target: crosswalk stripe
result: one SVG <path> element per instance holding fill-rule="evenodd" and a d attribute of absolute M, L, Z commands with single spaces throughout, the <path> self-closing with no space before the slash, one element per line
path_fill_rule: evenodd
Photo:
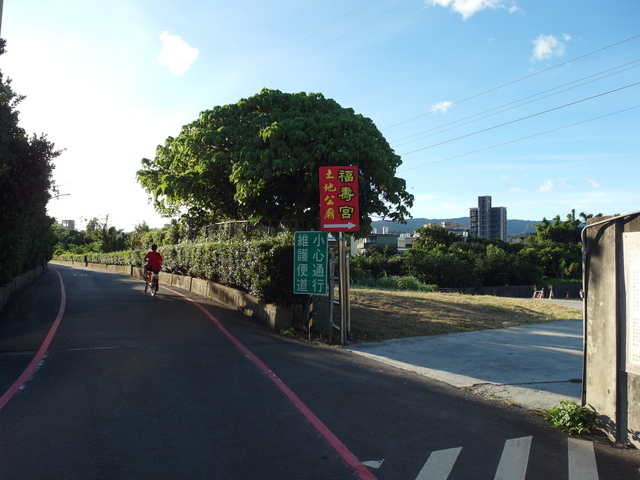
<path fill-rule="evenodd" d="M 494 480 L 525 480 L 533 436 L 524 437 L 506 440 Z M 594 445 L 591 441 L 575 438 L 568 438 L 568 480 L 599 480 Z M 463 448 L 457 447 L 432 452 L 415 480 L 447 480 Z"/>
<path fill-rule="evenodd" d="M 597 467 L 593 443 L 588 441 L 575 438 L 568 438 L 568 456 L 569 480 L 599 480 L 597 472 Z"/>
<path fill-rule="evenodd" d="M 416 478 L 416 480 L 447 480 L 448 477 L 458 456 L 462 449 L 462 447 L 448 449 L 432 452 L 422 469 Z"/>
<path fill-rule="evenodd" d="M 532 436 L 513 439 L 510 439 L 506 441 L 494 480 L 524 480 L 525 478 L 532 439 Z"/>

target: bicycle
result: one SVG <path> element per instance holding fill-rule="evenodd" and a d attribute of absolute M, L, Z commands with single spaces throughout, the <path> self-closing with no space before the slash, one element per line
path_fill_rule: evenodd
<path fill-rule="evenodd" d="M 159 280 L 158 282 L 159 277 L 159 273 L 155 271 L 149 269 L 146 276 L 144 293 L 147 293 L 148 290 L 150 290 L 152 296 L 155 296 L 158 290 Z"/>

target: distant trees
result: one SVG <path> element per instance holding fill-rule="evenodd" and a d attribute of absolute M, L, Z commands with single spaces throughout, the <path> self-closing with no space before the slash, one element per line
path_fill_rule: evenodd
<path fill-rule="evenodd" d="M 84 230 L 77 230 L 55 224 L 51 227 L 51 234 L 53 250 L 57 256 L 66 253 L 76 254 L 97 253 L 108 253 L 125 250 L 142 250 L 149 249 L 152 244 L 165 245 L 174 245 L 184 241 L 193 241 L 197 236 L 184 225 L 174 220 L 169 226 L 161 229 L 151 229 L 145 221 L 136 225 L 133 232 L 126 232 L 111 225 L 108 215 L 102 218 L 94 217 L 88 220 Z"/>
<path fill-rule="evenodd" d="M 101 219 L 94 217 L 88 220 L 85 230 L 80 231 L 55 224 L 52 228 L 54 250 L 56 254 L 67 252 L 77 254 L 90 253 L 107 253 L 127 249 L 126 237 L 122 230 L 117 229 L 109 223 L 109 217 L 108 215 Z"/>
<path fill-rule="evenodd" d="M 578 216 L 583 220 L 576 217 L 574 209 L 566 217 L 563 222 L 558 214 L 551 222 L 544 218 L 541 223 L 537 225 L 535 234 L 527 242 L 527 246 L 533 249 L 536 255 L 529 255 L 533 260 L 537 255 L 537 264 L 543 269 L 543 275 L 550 278 L 571 279 L 581 279 L 582 265 L 582 246 L 580 237 L 583 223 L 589 218 L 593 219 L 594 215 L 582 213 Z M 594 216 L 599 218 L 603 214 L 598 214 Z"/>
<path fill-rule="evenodd" d="M 558 215 L 552 220 L 543 219 L 535 233 L 522 243 L 506 243 L 501 241 L 471 238 L 464 240 L 440 226 L 430 226 L 417 229 L 413 248 L 403 254 L 377 249 L 352 259 L 352 275 L 356 280 L 371 277 L 380 277 L 390 275 L 412 275 L 424 283 L 453 288 L 486 286 L 529 285 L 554 280 L 579 280 L 582 274 L 580 233 L 583 225 L 572 211 L 563 222 Z M 579 217 L 585 220 L 594 216 L 581 213 Z"/>
<path fill-rule="evenodd" d="M 29 136 L 19 125 L 19 114 L 17 107 L 23 98 L 12 90 L 10 79 L 6 79 L 0 72 L 0 287 L 14 277 L 38 265 L 42 265 L 51 258 L 51 245 L 50 228 L 54 220 L 46 215 L 46 206 L 51 197 L 53 161 L 59 154 L 45 136 Z M 0 56 L 5 52 L 5 40 L 0 39 Z"/>

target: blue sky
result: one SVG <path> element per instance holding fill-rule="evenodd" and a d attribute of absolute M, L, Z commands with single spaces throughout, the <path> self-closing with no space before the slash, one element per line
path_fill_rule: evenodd
<path fill-rule="evenodd" d="M 157 228 L 165 223 L 153 210 L 134 177 L 142 158 L 154 156 L 156 145 L 177 134 L 203 110 L 251 96 L 266 87 L 287 92 L 318 92 L 373 120 L 403 162 L 397 175 L 407 180 L 408 189 L 415 197 L 413 217 L 440 218 L 465 217 L 481 195 L 492 195 L 494 206 L 506 206 L 509 218 L 539 220 L 569 213 L 627 213 L 640 210 L 640 85 L 640 23 L 639 0 L 349 0 L 314 2 L 303 0 L 114 0 L 107 2 L 92 0 L 9 0 L 5 2 L 0 35 L 7 40 L 7 53 L 0 58 L 0 68 L 18 93 L 27 96 L 20 106 L 21 125 L 30 133 L 44 133 L 64 153 L 56 160 L 55 179 L 64 195 L 49 204 L 49 214 L 61 220 L 109 216 L 111 224 L 129 231 L 142 220 Z"/>

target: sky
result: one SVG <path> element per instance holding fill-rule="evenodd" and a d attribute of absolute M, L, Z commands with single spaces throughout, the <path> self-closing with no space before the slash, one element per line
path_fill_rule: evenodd
<path fill-rule="evenodd" d="M 429 219 L 467 217 L 478 196 L 491 195 L 494 206 L 506 207 L 508 218 L 534 221 L 570 213 L 625 214 L 640 209 L 640 0 L 323 0 L 223 0 L 5 0 L 0 34 L 7 42 L 7 53 L 0 57 L 0 71 L 11 79 L 13 89 L 26 97 L 19 106 L 21 126 L 30 134 L 44 134 L 62 153 L 55 161 L 54 179 L 61 196 L 50 201 L 47 212 L 58 220 L 75 220 L 78 227 L 94 216 L 128 232 L 143 222 L 155 228 L 170 222 L 156 213 L 135 177 L 143 158 L 154 158 L 156 148 L 205 110 L 239 101 L 268 88 L 288 92 L 317 92 L 372 120 L 404 163 L 396 170 L 415 198 L 412 217 Z"/>

